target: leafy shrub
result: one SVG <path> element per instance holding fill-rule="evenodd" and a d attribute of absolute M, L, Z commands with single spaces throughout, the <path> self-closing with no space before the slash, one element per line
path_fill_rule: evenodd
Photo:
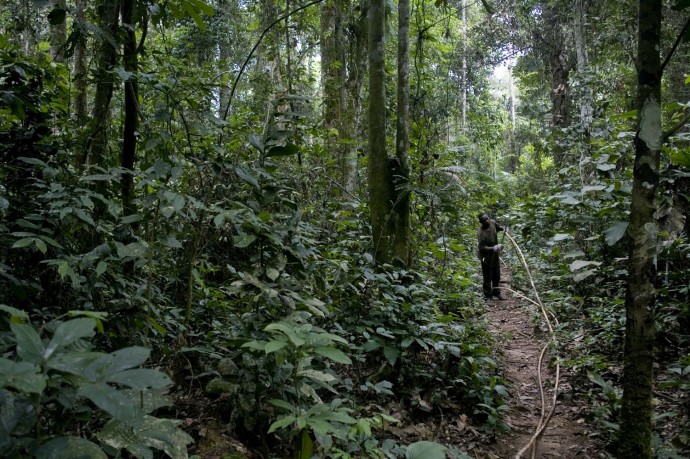
<path fill-rule="evenodd" d="M 67 320 L 54 320 L 38 330 L 28 323 L 28 314 L 1 304 L 0 309 L 10 314 L 9 330 L 0 334 L 4 357 L 0 359 L 3 371 L 0 375 L 0 454 L 7 458 L 33 456 L 38 458 L 77 457 L 105 458 L 124 449 L 137 458 L 152 458 L 152 449 L 162 450 L 174 459 L 187 458 L 186 445 L 193 440 L 177 427 L 178 421 L 151 416 L 152 411 L 170 404 L 160 391 L 172 382 L 163 372 L 140 367 L 149 358 L 150 350 L 140 347 L 130 347 L 109 353 L 94 351 L 89 341 L 95 334 L 97 328 L 102 331 L 104 314 L 76 312 L 70 316 L 83 316 Z M 41 335 L 48 330 L 51 337 Z"/>

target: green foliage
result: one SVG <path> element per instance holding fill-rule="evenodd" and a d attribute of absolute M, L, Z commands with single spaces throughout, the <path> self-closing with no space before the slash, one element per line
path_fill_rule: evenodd
<path fill-rule="evenodd" d="M 104 458 L 125 449 L 138 458 L 152 457 L 153 449 L 165 451 L 171 458 L 187 458 L 186 445 L 193 440 L 177 427 L 178 421 L 157 418 L 149 414 L 170 402 L 160 392 L 172 382 L 164 373 L 154 369 L 140 368 L 149 358 L 150 350 L 139 347 L 128 347 L 109 353 L 94 351 L 89 343 L 95 334 L 99 319 L 94 318 L 88 313 L 76 313 L 83 316 L 65 321 L 55 320 L 46 324 L 45 329 L 51 331 L 50 339 L 43 337 L 33 326 L 26 322 L 26 314 L 4 305 L 3 310 L 10 313 L 9 330 L 2 332 L 3 351 L 9 358 L 0 358 L 3 369 L 0 379 L 0 407 L 3 414 L 0 426 L 0 453 L 5 457 L 23 457 L 27 454 L 40 458 L 85 457 Z M 72 430 L 71 425 L 86 422 L 96 423 L 84 429 Z M 87 439 L 78 434 L 91 434 Z M 96 437 L 101 445 L 93 442 Z"/>

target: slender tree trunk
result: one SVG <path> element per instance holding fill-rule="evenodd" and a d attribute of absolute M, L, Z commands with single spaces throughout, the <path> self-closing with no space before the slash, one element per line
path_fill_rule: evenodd
<path fill-rule="evenodd" d="M 65 44 L 67 35 L 66 28 L 66 21 L 64 18 L 59 24 L 51 24 L 50 29 L 50 55 L 53 61 L 63 63 L 64 59 Z M 54 10 L 66 11 L 66 0 L 57 0 L 53 2 Z"/>
<path fill-rule="evenodd" d="M 385 42 L 384 38 L 385 20 L 385 0 L 371 0 L 369 8 L 369 85 L 368 136 L 368 177 L 369 199 L 375 259 L 380 263 L 387 263 L 392 259 L 393 238 L 393 228 L 391 220 L 392 200 L 392 181 L 386 147 Z"/>
<path fill-rule="evenodd" d="M 87 81 L 88 65 L 86 47 L 87 42 L 86 27 L 86 15 L 85 13 L 87 0 L 76 0 L 75 5 L 76 10 L 75 15 L 75 21 L 73 27 L 76 38 L 74 53 L 74 67 L 73 71 L 74 91 L 74 103 L 73 107 L 74 115 L 77 120 L 85 120 L 87 116 Z"/>
<path fill-rule="evenodd" d="M 549 73 L 551 86 L 552 118 L 552 128 L 553 136 L 557 140 L 561 129 L 571 125 L 571 95 L 569 79 L 569 72 L 568 53 L 565 46 L 562 28 L 562 13 L 556 4 L 549 2 L 542 4 L 543 15 L 545 24 L 545 44 L 547 51 L 547 69 Z M 554 159 L 557 164 L 562 164 L 566 152 L 556 145 L 554 152 Z"/>
<path fill-rule="evenodd" d="M 577 68 L 582 86 L 582 91 L 580 103 L 580 110 L 581 122 L 584 128 L 588 131 L 592 123 L 593 115 L 593 92 L 591 86 L 583 80 L 589 68 L 589 61 L 585 28 L 585 22 L 588 0 L 573 0 L 573 9 L 574 23 L 573 32 L 576 50 L 577 64 Z"/>
<path fill-rule="evenodd" d="M 466 129 L 467 94 L 467 42 L 467 33 L 466 18 L 467 2 L 466 0 L 462 0 L 462 89 L 462 105 L 461 110 L 463 134 Z"/>
<path fill-rule="evenodd" d="M 134 163 L 136 159 L 137 145 L 136 134 L 139 126 L 138 117 L 138 83 L 137 79 L 138 65 L 138 54 L 136 34 L 137 21 L 136 16 L 136 0 L 122 0 L 122 21 L 125 31 L 125 40 L 123 50 L 123 59 L 124 69 L 132 74 L 124 83 L 124 119 L 123 142 L 121 160 L 121 165 L 127 172 L 123 173 L 121 179 L 121 192 L 123 207 L 126 215 L 136 213 L 132 204 L 133 194 L 133 179 Z"/>
<path fill-rule="evenodd" d="M 659 168 L 662 137 L 660 101 L 662 72 L 659 54 L 662 12 L 662 0 L 640 0 L 639 6 L 637 67 L 638 71 L 637 114 L 638 126 L 634 142 L 635 156 L 630 220 L 628 231 L 630 242 L 626 299 L 626 330 L 620 440 L 619 459 L 643 459 L 652 457 L 653 372 L 655 323 L 655 297 L 657 230 L 654 215 L 656 208 L 656 196 L 659 180 Z"/>
<path fill-rule="evenodd" d="M 349 26 L 351 33 L 349 43 L 350 48 L 346 54 L 348 65 L 347 79 L 345 83 L 345 93 L 342 120 L 342 134 L 344 153 L 343 186 L 348 193 L 352 194 L 357 190 L 359 179 L 358 173 L 359 169 L 359 161 L 357 145 L 359 144 L 358 135 L 361 116 L 361 90 L 367 70 L 367 47 L 368 33 L 367 10 L 363 8 L 359 17 L 355 18 Z"/>
<path fill-rule="evenodd" d="M 397 171 L 393 171 L 393 181 L 395 186 L 394 219 L 395 232 L 394 255 L 406 265 L 410 264 L 410 222 L 409 171 L 409 160 L 408 155 L 409 145 L 409 55 L 410 13 L 410 0 L 398 0 L 398 54 L 397 103 L 396 145 Z"/>
<path fill-rule="evenodd" d="M 98 41 L 97 49 L 96 91 L 87 144 L 84 163 L 94 165 L 103 165 L 107 154 L 109 134 L 111 101 L 114 89 L 114 78 L 111 72 L 117 61 L 117 37 L 119 25 L 120 0 L 99 0 L 96 6 L 101 33 L 105 35 Z"/>
<path fill-rule="evenodd" d="M 509 86 L 510 102 L 511 124 L 508 133 L 509 158 L 508 169 L 511 173 L 515 173 L 519 167 L 520 157 L 520 152 L 516 144 L 516 138 L 515 134 L 516 126 L 516 106 L 512 66 L 508 68 L 508 82 Z"/>

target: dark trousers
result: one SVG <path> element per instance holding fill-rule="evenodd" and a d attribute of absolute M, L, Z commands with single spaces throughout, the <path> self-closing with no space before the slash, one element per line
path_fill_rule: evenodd
<path fill-rule="evenodd" d="M 500 291 L 499 289 L 500 275 L 500 264 L 498 263 L 492 266 L 485 263 L 481 263 L 483 280 L 483 290 L 484 296 L 490 298 L 490 297 L 499 295 Z"/>

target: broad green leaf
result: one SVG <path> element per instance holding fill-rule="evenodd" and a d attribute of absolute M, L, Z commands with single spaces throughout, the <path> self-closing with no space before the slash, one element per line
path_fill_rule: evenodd
<path fill-rule="evenodd" d="M 233 243 L 234 247 L 241 248 L 246 248 L 256 240 L 256 236 L 244 233 L 241 233 L 233 238 Z"/>
<path fill-rule="evenodd" d="M 16 437 L 29 435 L 35 426 L 36 420 L 36 413 L 32 399 L 11 391 L 0 389 L 0 450 L 9 448 L 10 444 L 9 433 Z"/>
<path fill-rule="evenodd" d="M 138 346 L 132 346 L 115 351 L 103 357 L 104 368 L 108 368 L 108 374 L 118 373 L 124 370 L 137 367 L 145 363 L 149 358 L 151 351 L 150 349 Z"/>
<path fill-rule="evenodd" d="M 86 375 L 86 369 L 95 361 L 107 354 L 100 352 L 92 352 L 76 351 L 74 352 L 61 352 L 57 354 L 48 362 L 47 367 L 50 369 L 56 370 L 80 376 L 89 379 Z"/>
<path fill-rule="evenodd" d="M 682 150 L 678 149 L 673 151 L 670 155 L 671 162 L 675 165 L 683 167 L 690 170 L 690 149 Z"/>
<path fill-rule="evenodd" d="M 45 242 L 41 239 L 37 238 L 35 241 L 36 246 L 44 255 L 47 251 L 47 246 Z"/>
<path fill-rule="evenodd" d="M 172 384 L 171 379 L 164 373 L 158 370 L 152 369 L 141 368 L 125 370 L 106 377 L 106 381 L 128 386 L 134 389 L 144 389 L 148 388 L 159 389 L 166 387 Z"/>
<path fill-rule="evenodd" d="M 164 407 L 172 406 L 171 400 L 163 394 L 163 391 L 159 389 L 148 389 L 144 390 L 136 389 L 124 389 L 119 391 L 128 398 L 132 404 L 138 408 L 142 413 L 150 413 L 159 408 Z"/>
<path fill-rule="evenodd" d="M 295 327 L 291 324 L 284 323 L 272 323 L 266 326 L 263 330 L 270 332 L 276 331 L 281 332 L 290 339 L 290 340 L 295 346 L 300 347 L 305 344 L 305 340 L 297 335 Z"/>
<path fill-rule="evenodd" d="M 576 199 L 575 198 L 571 196 L 567 196 L 561 200 L 561 203 L 569 205 L 577 205 L 581 203 L 581 201 Z"/>
<path fill-rule="evenodd" d="M 345 353 L 338 349 L 330 346 L 322 346 L 314 348 L 314 352 L 335 362 L 348 365 L 353 364 L 351 360 Z"/>
<path fill-rule="evenodd" d="M 277 407 L 283 408 L 288 411 L 291 412 L 295 411 L 295 407 L 287 401 L 278 399 L 273 399 L 269 402 L 273 405 Z"/>
<path fill-rule="evenodd" d="M 43 161 L 37 158 L 29 157 L 18 157 L 19 160 L 28 164 L 37 165 L 44 167 L 48 167 L 48 165 Z"/>
<path fill-rule="evenodd" d="M 108 457 L 100 447 L 94 443 L 80 437 L 68 436 L 64 436 L 55 438 L 45 443 L 38 448 L 36 452 L 36 459 L 107 459 Z"/>
<path fill-rule="evenodd" d="M 192 443 L 194 439 L 177 427 L 179 422 L 174 420 L 157 418 L 152 416 L 144 416 L 142 423 L 135 426 L 114 419 L 108 422 L 98 434 L 99 441 L 117 450 L 124 449 L 141 458 L 150 447 L 164 452 L 173 459 L 184 459 L 188 457 L 186 445 Z"/>
<path fill-rule="evenodd" d="M 2 304 L 0 304 L 0 311 L 4 311 L 10 314 L 13 319 L 16 318 L 22 321 L 28 321 L 29 317 L 27 313 L 23 311 L 13 307 Z"/>
<path fill-rule="evenodd" d="M 628 226 L 628 222 L 617 221 L 610 227 L 604 232 L 605 238 L 606 243 L 610 246 L 614 245 L 617 242 L 622 239 L 626 232 Z"/>
<path fill-rule="evenodd" d="M 34 237 L 29 237 L 18 240 L 12 246 L 12 248 L 21 248 L 26 247 L 32 244 L 36 240 L 38 240 Z"/>
<path fill-rule="evenodd" d="M 241 347 L 255 350 L 260 351 L 265 351 L 266 342 L 256 341 L 249 341 L 251 342 L 244 343 Z"/>
<path fill-rule="evenodd" d="M 301 434 L 300 459 L 310 459 L 313 454 L 313 442 L 309 433 L 308 429 L 302 429 Z"/>
<path fill-rule="evenodd" d="M 182 0 L 181 5 L 185 10 L 193 19 L 199 28 L 206 32 L 207 28 L 201 16 L 197 10 L 196 4 L 199 3 L 194 0 Z"/>
<path fill-rule="evenodd" d="M 99 277 L 106 271 L 108 266 L 107 262 L 103 261 L 100 261 L 97 266 L 95 272 L 96 272 L 96 276 Z"/>
<path fill-rule="evenodd" d="M 445 459 L 447 448 L 440 444 L 434 442 L 424 441 L 420 441 L 407 446 L 405 455 L 406 459 Z"/>
<path fill-rule="evenodd" d="M 14 333 L 17 344 L 17 354 L 23 361 L 30 362 L 39 365 L 43 364 L 44 346 L 40 337 L 33 327 L 27 324 L 11 323 L 10 326 L 13 333 Z"/>
<path fill-rule="evenodd" d="M 397 360 L 400 355 L 400 351 L 397 347 L 386 345 L 385 345 L 383 350 L 384 354 L 384 355 L 391 366 L 395 365 L 395 364 Z"/>
<path fill-rule="evenodd" d="M 56 241 L 50 237 L 44 235 L 40 235 L 41 239 L 46 242 L 50 245 L 57 248 L 64 248 L 63 246 Z"/>
<path fill-rule="evenodd" d="M 266 270 L 266 274 L 268 278 L 274 281 L 280 276 L 280 272 L 276 269 L 272 267 L 268 267 Z"/>
<path fill-rule="evenodd" d="M 346 424 L 354 424 L 358 421 L 346 413 L 342 411 L 326 411 L 321 415 L 323 419 L 330 421 L 340 422 Z"/>
<path fill-rule="evenodd" d="M 93 337 L 95 333 L 96 321 L 91 318 L 79 318 L 60 323 L 51 340 L 44 352 L 44 359 L 49 360 L 55 351 L 60 348 L 71 344 L 80 339 Z"/>
<path fill-rule="evenodd" d="M 576 260 L 569 265 L 570 272 L 574 272 L 584 267 L 593 265 L 595 266 L 599 266 L 603 263 L 600 262 L 584 260 Z"/>
<path fill-rule="evenodd" d="M 559 234 L 555 234 L 552 239 L 556 242 L 568 239 L 570 239 L 573 237 L 569 234 L 565 233 L 557 233 Z"/>
<path fill-rule="evenodd" d="M 263 153 L 265 148 L 263 143 L 260 137 L 257 135 L 252 134 L 247 137 L 248 142 L 254 147 L 261 153 Z"/>
<path fill-rule="evenodd" d="M 151 317 L 148 317 L 147 320 L 151 325 L 159 334 L 163 336 L 167 335 L 168 331 L 166 328 Z"/>
<path fill-rule="evenodd" d="M 155 160 L 152 167 L 157 177 L 162 178 L 166 177 L 171 171 L 171 167 L 170 163 L 159 158 Z M 148 139 L 151 141 L 156 139 Z"/>
<path fill-rule="evenodd" d="M 573 280 L 576 282 L 580 282 L 585 279 L 593 275 L 598 271 L 595 270 L 588 270 L 581 272 L 573 276 Z"/>
<path fill-rule="evenodd" d="M 279 429 L 285 428 L 293 423 L 297 419 L 293 416 L 289 415 L 280 418 L 271 424 L 267 433 L 271 433 Z"/>
<path fill-rule="evenodd" d="M 142 220 L 142 216 L 138 214 L 132 214 L 121 218 L 120 222 L 123 224 L 129 224 L 141 221 Z"/>
<path fill-rule="evenodd" d="M 26 362 L 16 362 L 0 357 L 0 368 L 3 368 L 0 372 L 0 387 L 12 387 L 24 393 L 30 393 L 41 394 L 46 386 L 46 376 L 39 372 L 40 370 L 38 366 L 32 363 Z"/>
<path fill-rule="evenodd" d="M 265 346 L 264 350 L 266 354 L 279 351 L 279 350 L 285 348 L 283 347 L 287 346 L 287 342 L 278 340 L 273 340 L 275 341 L 269 341 Z"/>
<path fill-rule="evenodd" d="M 259 185 L 257 178 L 243 167 L 239 166 L 234 170 L 240 179 L 258 189 Z"/>
<path fill-rule="evenodd" d="M 307 369 L 297 372 L 298 376 L 302 376 L 310 378 L 318 381 L 325 382 L 331 382 L 337 379 L 333 375 L 316 370 L 312 369 Z"/>
<path fill-rule="evenodd" d="M 88 398 L 97 406 L 109 414 L 115 419 L 125 422 L 131 422 L 135 415 L 135 409 L 128 397 L 116 389 L 104 383 L 88 383 L 80 385 L 78 395 Z"/>

